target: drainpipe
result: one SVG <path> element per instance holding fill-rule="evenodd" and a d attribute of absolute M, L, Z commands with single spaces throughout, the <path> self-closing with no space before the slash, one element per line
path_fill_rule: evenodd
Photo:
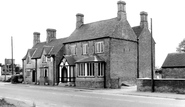
<path fill-rule="evenodd" d="M 137 36 L 137 80 L 139 77 L 139 38 Z"/>
<path fill-rule="evenodd" d="M 36 85 L 37 83 L 37 59 L 35 59 L 35 78 L 36 76 L 35 80 Z"/>
<path fill-rule="evenodd" d="M 106 88 L 106 63 L 104 63 L 104 88 Z"/>
<path fill-rule="evenodd" d="M 23 81 L 25 84 L 25 78 L 24 71 L 25 73 L 24 66 L 24 60 L 22 60 L 22 69 Z"/>
<path fill-rule="evenodd" d="M 55 81 L 56 75 L 55 77 L 56 68 L 55 70 L 56 66 L 56 62 L 54 54 L 53 57 L 53 85 L 55 85 Z"/>

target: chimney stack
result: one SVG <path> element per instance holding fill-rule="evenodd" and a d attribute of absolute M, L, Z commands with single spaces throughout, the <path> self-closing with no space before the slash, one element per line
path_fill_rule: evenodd
<path fill-rule="evenodd" d="M 40 33 L 38 32 L 34 32 L 33 35 L 34 35 L 33 42 L 33 46 L 37 44 L 38 43 L 40 43 Z"/>
<path fill-rule="evenodd" d="M 56 39 L 56 30 L 54 29 L 48 29 L 46 30 L 47 32 L 47 37 L 46 42 L 48 43 L 54 39 Z"/>
<path fill-rule="evenodd" d="M 84 15 L 80 13 L 79 13 L 77 14 L 76 15 L 76 29 L 80 28 L 84 23 Z"/>
<path fill-rule="evenodd" d="M 118 13 L 117 14 L 118 20 L 126 20 L 126 3 L 125 2 L 120 0 L 120 1 L 117 2 L 118 8 Z"/>
<path fill-rule="evenodd" d="M 141 22 L 140 23 L 140 27 L 144 28 L 148 28 L 148 23 L 147 19 L 148 13 L 143 11 L 141 13 L 140 11 Z"/>

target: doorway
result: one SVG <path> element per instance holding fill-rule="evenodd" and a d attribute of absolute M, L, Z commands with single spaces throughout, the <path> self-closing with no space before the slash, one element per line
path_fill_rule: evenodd
<path fill-rule="evenodd" d="M 36 82 L 36 71 L 34 70 L 32 70 L 32 82 Z"/>
<path fill-rule="evenodd" d="M 68 68 L 64 67 L 62 69 L 62 82 L 65 83 L 67 82 L 67 69 Z"/>

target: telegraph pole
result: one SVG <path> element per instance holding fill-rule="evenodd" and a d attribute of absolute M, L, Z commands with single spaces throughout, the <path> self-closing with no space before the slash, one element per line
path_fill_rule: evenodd
<path fill-rule="evenodd" d="M 14 74 L 13 68 L 14 66 L 13 63 L 14 65 L 13 58 L 13 37 L 11 37 L 11 52 L 12 60 L 11 58 L 12 62 L 11 60 L 12 64 L 12 77 Z"/>
<path fill-rule="evenodd" d="M 151 19 L 151 92 L 154 92 L 154 80 L 153 67 L 153 37 L 152 24 L 152 17 Z"/>

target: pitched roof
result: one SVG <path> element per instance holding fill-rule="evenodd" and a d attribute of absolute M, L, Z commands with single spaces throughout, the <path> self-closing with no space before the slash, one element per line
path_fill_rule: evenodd
<path fill-rule="evenodd" d="M 185 53 L 169 53 L 166 58 L 162 66 L 162 68 L 172 68 L 181 67 L 185 67 Z"/>
<path fill-rule="evenodd" d="M 32 48 L 34 49 L 28 49 L 27 54 L 21 59 L 24 60 L 25 60 L 28 54 L 30 54 L 31 58 L 36 50 L 36 48 Z"/>
<path fill-rule="evenodd" d="M 66 55 L 63 57 L 65 57 L 69 65 L 75 65 L 75 61 L 76 61 L 73 56 Z"/>
<path fill-rule="evenodd" d="M 139 37 L 143 29 L 143 28 L 139 26 L 134 26 L 136 27 L 132 27 L 133 30 L 137 36 L 138 37 Z"/>
<path fill-rule="evenodd" d="M 92 56 L 90 56 L 77 60 L 76 63 L 91 62 L 104 62 L 103 58 L 99 57 L 101 56 L 94 55 Z"/>
<path fill-rule="evenodd" d="M 51 50 L 52 50 L 53 46 L 43 46 L 43 50 L 45 51 L 47 55 L 50 54 Z"/>
<path fill-rule="evenodd" d="M 33 59 L 41 58 L 41 56 L 44 50 L 46 53 L 46 54 L 51 55 L 56 55 L 63 46 L 63 43 L 66 38 L 62 38 L 60 39 L 55 39 L 49 42 L 50 43 L 42 42 L 38 43 L 32 47 L 32 50 L 35 49 L 35 51 L 32 56 L 32 60 Z M 27 57 L 27 53 L 26 55 L 23 59 L 23 60 Z"/>
<path fill-rule="evenodd" d="M 90 40 L 100 38 L 111 37 L 115 38 L 119 38 L 131 40 L 136 41 L 136 38 L 134 33 L 128 22 L 129 21 L 126 21 L 118 20 L 117 17 L 115 18 L 109 19 L 86 24 L 83 24 L 80 28 L 76 29 L 75 30 L 66 40 L 64 43 L 74 42 L 86 40 Z M 132 36 L 133 35 L 135 36 Z"/>

